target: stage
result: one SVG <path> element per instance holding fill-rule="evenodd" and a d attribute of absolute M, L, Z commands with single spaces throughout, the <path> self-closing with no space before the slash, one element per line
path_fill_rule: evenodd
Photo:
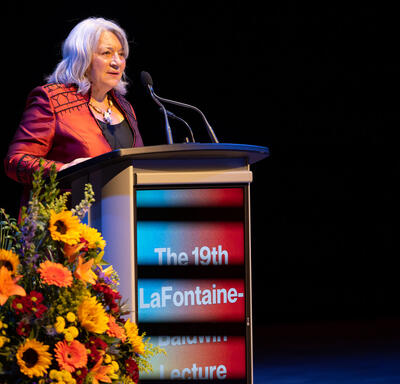
<path fill-rule="evenodd" d="M 397 182 L 399 169 L 397 133 L 400 121 L 398 115 L 399 63 L 397 57 L 398 33 L 397 13 L 389 7 L 372 2 L 337 4 L 289 2 L 282 4 L 239 0 L 207 2 L 156 1 L 112 3 L 103 1 L 92 4 L 73 1 L 53 7 L 40 7 L 35 3 L 13 3 L 7 6 L 3 19 L 13 20 L 19 33 L 12 33 L 3 26 L 3 36 L 8 36 L 6 57 L 9 61 L 9 71 L 4 73 L 3 91 L 6 97 L 1 154 L 3 159 L 23 111 L 28 93 L 35 87 L 44 83 L 44 77 L 52 72 L 59 59 L 62 41 L 74 24 L 90 15 L 116 19 L 128 33 L 131 49 L 127 64 L 127 74 L 131 84 L 127 96 L 137 115 L 139 128 L 146 146 L 167 145 L 162 115 L 140 83 L 140 71 L 149 71 L 153 78 L 155 91 L 161 96 L 198 106 L 206 115 L 220 142 L 266 146 L 270 151 L 270 157 L 253 165 L 254 176 L 249 192 L 251 200 L 250 214 L 254 336 L 254 384 L 323 384 L 400 383 L 400 318 L 398 272 L 398 218 L 394 208 L 398 203 Z M 14 216 L 18 215 L 21 186 L 6 177 L 3 170 L 1 177 L 2 195 L 0 205 Z M 199 142 L 206 142 L 208 137 L 199 117 L 187 111 L 181 115 L 190 122 Z M 173 131 L 179 141 L 186 132 L 178 127 Z"/>

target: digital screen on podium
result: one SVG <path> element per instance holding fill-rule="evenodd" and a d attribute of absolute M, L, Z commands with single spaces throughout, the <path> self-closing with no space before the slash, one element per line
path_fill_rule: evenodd
<path fill-rule="evenodd" d="M 207 186 L 195 188 L 184 187 L 157 189 L 142 188 L 136 190 L 137 305 L 139 328 L 145 330 L 152 343 L 165 349 L 167 355 L 158 355 L 151 360 L 153 371 L 140 376 L 143 381 L 159 382 L 175 380 L 202 380 L 246 383 L 248 363 L 246 325 L 246 256 L 246 186 L 220 187 Z"/>
<path fill-rule="evenodd" d="M 245 317 L 244 292 L 244 281 L 239 279 L 232 279 L 217 278 L 200 280 L 190 279 L 138 279 L 139 305 L 139 321 L 146 322 L 211 322 L 244 321 Z"/>

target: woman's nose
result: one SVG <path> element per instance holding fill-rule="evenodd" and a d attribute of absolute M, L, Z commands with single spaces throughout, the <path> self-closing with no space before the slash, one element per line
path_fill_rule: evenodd
<path fill-rule="evenodd" d="M 124 59 L 117 53 L 115 53 L 112 58 L 111 63 L 111 64 L 114 68 L 118 68 L 122 63 Z"/>

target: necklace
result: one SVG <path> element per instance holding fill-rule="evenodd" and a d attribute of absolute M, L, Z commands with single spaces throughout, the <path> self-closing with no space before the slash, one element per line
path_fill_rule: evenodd
<path fill-rule="evenodd" d="M 103 116 L 104 121 L 108 124 L 111 124 L 112 120 L 112 115 L 111 117 L 113 104 L 109 96 L 107 96 L 108 105 L 109 105 L 108 109 L 105 111 L 104 111 L 90 102 L 89 103 L 89 104 L 94 110 L 100 114 L 104 115 Z"/>

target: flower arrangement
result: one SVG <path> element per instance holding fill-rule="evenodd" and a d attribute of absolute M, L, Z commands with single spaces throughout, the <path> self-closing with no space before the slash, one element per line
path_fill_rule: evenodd
<path fill-rule="evenodd" d="M 129 313 L 117 289 L 118 277 L 112 266 L 107 266 L 103 259 L 106 243 L 98 231 L 81 222 L 94 200 L 90 184 L 85 186 L 85 198 L 73 209 L 67 209 L 68 192 L 61 194 L 57 187 L 56 172 L 53 168 L 46 183 L 41 167 L 35 174 L 31 196 L 28 206 L 22 209 L 19 222 L 9 216 L 4 210 L 0 211 L 2 217 L 0 245 L 0 383 L 37 383 L 82 384 L 117 383 L 130 384 L 138 382 L 139 372 L 151 370 L 150 357 L 164 351 L 150 343 L 149 339 L 139 334 L 137 325 L 128 317 Z"/>

